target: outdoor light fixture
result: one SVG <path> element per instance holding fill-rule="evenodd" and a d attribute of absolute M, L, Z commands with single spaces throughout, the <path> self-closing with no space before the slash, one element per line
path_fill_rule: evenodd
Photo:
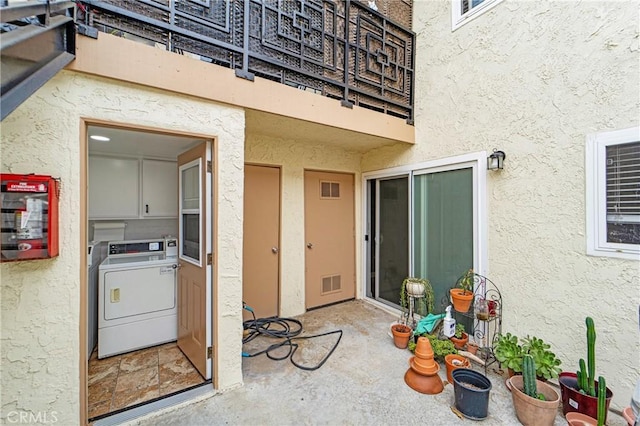
<path fill-rule="evenodd" d="M 490 170 L 503 169 L 503 165 L 506 154 L 502 151 L 494 149 L 492 154 L 487 158 L 487 169 Z"/>

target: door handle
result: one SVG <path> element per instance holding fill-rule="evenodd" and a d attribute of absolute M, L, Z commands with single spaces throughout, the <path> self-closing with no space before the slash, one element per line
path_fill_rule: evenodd
<path fill-rule="evenodd" d="M 307 247 L 308 249 L 312 249 L 313 248 L 313 244 L 311 243 L 307 243 Z"/>
<path fill-rule="evenodd" d="M 277 254 L 279 251 L 280 250 L 276 247 L 272 247 L 271 251 L 273 252 L 271 253 Z"/>
<path fill-rule="evenodd" d="M 182 264 L 179 263 L 177 264 L 172 265 L 173 269 L 178 269 L 182 268 Z"/>

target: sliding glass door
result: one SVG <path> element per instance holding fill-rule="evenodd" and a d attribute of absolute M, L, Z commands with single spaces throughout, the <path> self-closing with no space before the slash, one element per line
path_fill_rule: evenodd
<path fill-rule="evenodd" d="M 409 242 L 407 238 L 409 231 L 409 178 L 406 176 L 388 179 L 377 180 L 377 191 L 379 195 L 377 205 L 377 230 L 375 239 L 377 252 L 377 298 L 381 301 L 397 305 L 399 304 L 401 282 L 407 277 L 409 270 Z"/>
<path fill-rule="evenodd" d="M 448 165 L 444 160 L 437 162 L 420 164 L 413 168 L 407 167 L 406 174 L 398 175 L 397 170 L 393 175 L 385 176 L 381 171 L 366 180 L 367 196 L 365 241 L 366 245 L 366 296 L 388 305 L 399 307 L 400 289 L 403 280 L 409 276 L 429 279 L 434 289 L 435 295 L 434 312 L 440 313 L 448 303 L 448 291 L 468 268 L 479 269 L 482 262 L 480 214 L 483 204 L 480 188 L 484 188 L 485 170 L 479 168 L 480 161 L 485 161 L 481 154 L 458 157 Z"/>
<path fill-rule="evenodd" d="M 434 289 L 436 310 L 441 310 L 442 300 L 447 300 L 448 290 L 466 270 L 473 267 L 474 254 L 473 235 L 473 176 L 471 167 L 461 169 L 429 173 L 413 174 L 413 276 L 429 279 Z"/>

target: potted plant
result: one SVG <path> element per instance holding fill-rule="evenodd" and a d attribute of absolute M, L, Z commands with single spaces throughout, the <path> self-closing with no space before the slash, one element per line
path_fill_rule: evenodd
<path fill-rule="evenodd" d="M 494 356 L 502 365 L 507 367 L 510 376 L 521 373 L 523 366 L 523 355 L 528 354 L 533 357 L 536 367 L 536 377 L 540 380 L 547 380 L 558 377 L 561 370 L 560 367 L 561 362 L 550 349 L 550 345 L 535 336 L 521 339 L 510 333 L 497 335 L 493 348 Z"/>
<path fill-rule="evenodd" d="M 450 339 L 453 343 L 456 349 L 460 350 L 464 349 L 465 346 L 468 340 L 468 334 L 464 330 L 464 324 L 458 322 L 455 327 L 455 332 L 454 336 L 450 337 Z"/>
<path fill-rule="evenodd" d="M 536 368 L 533 356 L 526 353 L 523 357 L 523 374 L 514 376 L 507 380 L 507 385 L 511 391 L 512 399 L 517 418 L 523 425 L 553 425 L 554 423 L 560 400 L 560 396 L 551 386 L 546 383 L 536 379 Z"/>
<path fill-rule="evenodd" d="M 400 349 L 404 349 L 407 348 L 410 339 L 412 335 L 412 329 L 408 326 L 404 324 L 392 324 L 391 329 L 395 346 Z"/>
<path fill-rule="evenodd" d="M 606 387 L 606 383 L 604 379 L 596 382 L 595 373 L 595 347 L 596 335 L 594 322 L 591 317 L 587 317 L 585 321 L 587 329 L 587 364 L 584 359 L 580 359 L 579 364 L 580 368 L 577 373 L 565 372 L 560 373 L 558 381 L 560 386 L 562 398 L 563 412 L 566 415 L 571 412 L 578 412 L 595 419 L 598 415 L 598 395 L 601 390 L 601 385 L 604 385 L 603 396 L 605 400 L 604 412 L 604 421 L 606 424 L 606 416 L 613 393 L 610 389 Z"/>
<path fill-rule="evenodd" d="M 475 274 L 471 268 L 466 273 L 459 278 L 456 283 L 456 287 L 450 289 L 450 297 L 455 310 L 458 312 L 465 313 L 469 311 L 473 298 L 473 287 Z"/>
<path fill-rule="evenodd" d="M 434 292 L 431 284 L 427 279 L 412 277 L 407 277 L 402 281 L 400 292 L 400 304 L 402 311 L 402 323 L 407 324 L 412 320 L 408 317 L 415 312 L 423 316 L 425 316 L 431 312 L 432 312 L 434 304 Z M 418 306 L 413 307 L 413 313 L 409 303 L 409 298 L 412 297 L 416 300 Z"/>

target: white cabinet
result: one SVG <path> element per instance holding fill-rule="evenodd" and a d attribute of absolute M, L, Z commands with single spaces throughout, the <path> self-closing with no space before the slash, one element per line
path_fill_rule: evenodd
<path fill-rule="evenodd" d="M 89 219 L 139 218 L 139 160 L 133 159 L 93 156 L 89 156 Z"/>
<path fill-rule="evenodd" d="M 177 217 L 178 213 L 178 192 L 177 163 L 172 161 L 150 160 L 142 160 L 142 215 L 145 217 Z"/>
<path fill-rule="evenodd" d="M 89 219 L 98 219 L 172 218 L 177 216 L 178 207 L 177 166 L 176 161 L 110 157 L 106 156 L 89 156 Z"/>

